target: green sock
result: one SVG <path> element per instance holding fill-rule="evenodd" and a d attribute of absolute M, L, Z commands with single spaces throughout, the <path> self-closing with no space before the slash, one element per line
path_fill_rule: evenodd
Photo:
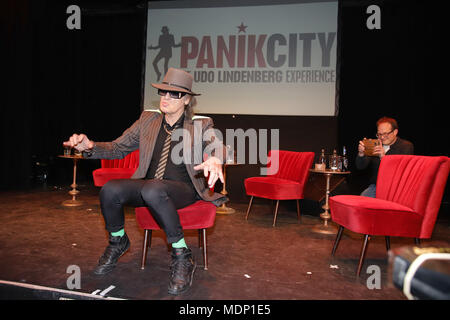
<path fill-rule="evenodd" d="M 184 238 L 183 238 L 177 242 L 173 243 L 172 242 L 172 247 L 175 248 L 187 248 L 187 246 L 185 242 Z"/>
<path fill-rule="evenodd" d="M 124 236 L 125 232 L 124 229 L 122 229 L 116 232 L 111 232 L 111 235 L 115 237 L 120 236 L 120 237 Z"/>

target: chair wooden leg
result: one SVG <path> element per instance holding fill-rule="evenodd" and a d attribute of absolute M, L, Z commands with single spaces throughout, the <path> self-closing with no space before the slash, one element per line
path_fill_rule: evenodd
<path fill-rule="evenodd" d="M 420 246 L 421 243 L 420 238 L 414 238 L 415 244 L 418 246 Z"/>
<path fill-rule="evenodd" d="M 152 230 L 146 229 L 145 229 L 143 245 L 143 250 L 141 261 L 141 269 L 143 270 L 145 267 L 146 260 L 148 251 L 148 247 L 152 246 L 151 245 Z"/>
<path fill-rule="evenodd" d="M 252 196 L 251 196 L 247 210 L 245 219 L 246 219 L 247 221 L 248 217 L 252 203 L 254 197 Z"/>
<path fill-rule="evenodd" d="M 277 200 L 275 210 L 273 223 L 273 227 L 275 227 L 277 215 L 278 213 L 279 204 L 279 200 Z"/>
<path fill-rule="evenodd" d="M 208 270 L 208 266 L 207 249 L 207 240 L 206 229 L 204 228 L 205 229 L 200 229 L 202 230 L 203 250 L 204 268 L 204 270 Z"/>
<path fill-rule="evenodd" d="M 385 236 L 386 246 L 387 251 L 391 250 L 390 249 L 390 238 L 389 236 Z"/>
<path fill-rule="evenodd" d="M 296 200 L 297 204 L 297 217 L 299 223 L 300 221 L 300 210 L 299 199 Z"/>
<path fill-rule="evenodd" d="M 363 246 L 361 252 L 359 263 L 357 271 L 357 277 L 359 277 L 363 264 L 366 252 L 366 251 L 370 237 L 369 235 L 365 235 L 364 238 Z"/>
<path fill-rule="evenodd" d="M 335 241 L 333 247 L 331 255 L 334 256 L 338 245 L 340 241 L 344 228 L 343 226 L 339 226 L 339 227 Z"/>

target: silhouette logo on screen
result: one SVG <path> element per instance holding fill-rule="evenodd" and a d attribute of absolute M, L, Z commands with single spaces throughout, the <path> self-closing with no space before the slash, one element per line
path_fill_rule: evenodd
<path fill-rule="evenodd" d="M 159 36 L 158 45 L 156 46 L 149 46 L 148 49 L 154 50 L 159 49 L 159 51 L 152 63 L 155 72 L 157 76 L 157 81 L 159 81 L 161 77 L 161 73 L 158 67 L 158 64 L 161 59 L 164 59 L 164 74 L 167 73 L 169 61 L 172 56 L 172 47 L 181 47 L 181 43 L 176 44 L 173 34 L 169 34 L 169 29 L 167 26 L 163 26 L 161 30 L 161 35 Z"/>

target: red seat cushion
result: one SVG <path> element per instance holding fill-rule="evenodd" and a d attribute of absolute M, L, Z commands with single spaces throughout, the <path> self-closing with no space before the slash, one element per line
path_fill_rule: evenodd
<path fill-rule="evenodd" d="M 213 203 L 201 200 L 198 201 L 184 208 L 177 210 L 180 218 L 180 222 L 183 229 L 205 229 L 213 226 L 214 224 L 216 213 L 216 207 Z M 141 229 L 159 230 L 160 228 L 154 219 L 147 207 L 135 207 L 136 218 Z"/>
<path fill-rule="evenodd" d="M 333 221 L 346 228 L 352 231 L 364 234 L 373 235 L 384 235 L 408 237 L 416 237 L 420 233 L 423 217 L 412 209 L 403 205 L 390 201 L 381 199 L 351 195 L 339 195 L 330 198 L 331 216 Z"/>
<path fill-rule="evenodd" d="M 260 197 L 269 199 L 284 200 L 295 199 L 299 199 L 303 198 L 303 185 L 295 181 L 272 177 L 270 176 L 266 176 L 262 177 L 252 177 L 245 179 L 244 183 L 246 191 L 248 195 Z"/>

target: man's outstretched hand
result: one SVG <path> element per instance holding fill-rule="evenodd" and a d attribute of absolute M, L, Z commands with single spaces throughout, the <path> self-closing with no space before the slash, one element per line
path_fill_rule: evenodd
<path fill-rule="evenodd" d="M 222 164 L 220 160 L 215 157 L 211 157 L 207 159 L 207 160 L 200 164 L 194 167 L 195 170 L 203 170 L 205 178 L 209 176 L 208 180 L 208 184 L 209 188 L 212 188 L 217 180 L 218 178 L 223 183 L 224 183 L 224 179 L 222 169 Z"/>

